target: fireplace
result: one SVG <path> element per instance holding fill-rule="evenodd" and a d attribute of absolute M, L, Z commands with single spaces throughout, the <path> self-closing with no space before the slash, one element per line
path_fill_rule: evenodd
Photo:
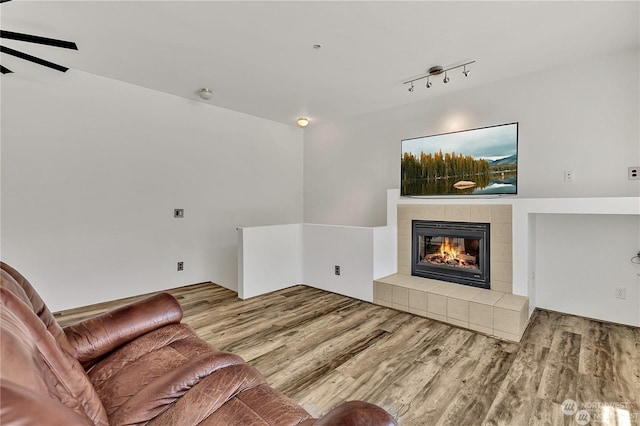
<path fill-rule="evenodd" d="M 490 285 L 489 235 L 490 227 L 489 223 L 412 220 L 412 248 L 411 271 L 412 275 L 489 289 Z"/>

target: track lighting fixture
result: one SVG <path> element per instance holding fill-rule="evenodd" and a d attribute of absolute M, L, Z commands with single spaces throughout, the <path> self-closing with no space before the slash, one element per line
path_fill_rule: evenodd
<path fill-rule="evenodd" d="M 453 66 L 445 67 L 439 65 L 433 66 L 427 71 L 427 74 L 403 82 L 403 84 L 410 84 L 408 91 L 414 93 L 414 82 L 424 79 L 426 79 L 425 88 L 432 88 L 432 82 L 430 81 L 430 77 L 436 76 L 444 73 L 444 77 L 443 81 L 445 84 L 450 82 L 450 78 L 448 75 L 448 71 L 463 67 L 463 72 L 461 73 L 467 78 L 470 72 L 465 66 L 475 63 L 475 60 L 471 61 L 468 61 L 458 65 Z"/>

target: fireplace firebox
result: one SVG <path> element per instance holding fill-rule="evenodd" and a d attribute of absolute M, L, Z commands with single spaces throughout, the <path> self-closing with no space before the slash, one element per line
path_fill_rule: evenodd
<path fill-rule="evenodd" d="M 413 220 L 412 225 L 412 264 L 411 269 L 412 275 L 489 289 L 490 285 L 489 237 L 490 223 L 478 223 Z"/>

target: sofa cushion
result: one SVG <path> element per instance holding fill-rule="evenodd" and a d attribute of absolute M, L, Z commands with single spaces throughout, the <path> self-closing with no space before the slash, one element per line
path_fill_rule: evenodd
<path fill-rule="evenodd" d="M 146 423 L 171 424 L 178 418 L 181 424 L 198 424 L 218 419 L 218 424 L 228 424 L 225 413 L 232 413 L 234 418 L 253 417 L 260 418 L 261 422 L 248 424 L 271 424 L 275 425 L 296 424 L 311 417 L 306 411 L 281 394 L 269 388 L 263 376 L 235 354 L 219 351 L 205 343 L 186 324 L 172 324 L 151 332 L 118 349 L 90 369 L 88 375 L 105 406 L 111 425 Z M 292 417 L 291 421 L 282 421 L 287 417 Z M 228 404 L 235 408 L 229 412 Z"/>
<path fill-rule="evenodd" d="M 215 426 L 219 425 L 232 426 L 243 426 L 298 425 L 306 421 L 313 423 L 316 421 L 307 412 L 294 402 L 269 386 L 265 383 L 240 393 L 237 398 L 231 400 L 204 420 L 201 425 Z"/>

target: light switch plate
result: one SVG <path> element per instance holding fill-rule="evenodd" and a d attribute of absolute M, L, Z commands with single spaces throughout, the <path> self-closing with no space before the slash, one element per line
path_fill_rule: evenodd
<path fill-rule="evenodd" d="M 628 168 L 628 179 L 631 180 L 640 180 L 640 166 L 634 166 Z"/>

